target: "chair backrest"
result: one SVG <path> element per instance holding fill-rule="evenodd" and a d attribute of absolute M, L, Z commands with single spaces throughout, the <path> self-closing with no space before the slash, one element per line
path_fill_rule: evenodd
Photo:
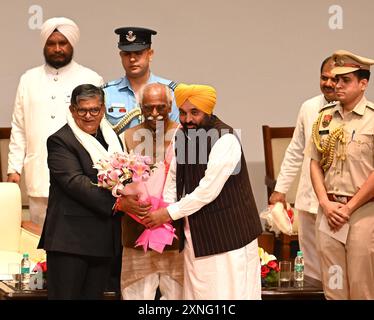
<path fill-rule="evenodd" d="M 21 228 L 21 217 L 22 213 L 21 194 L 20 190 L 18 185 L 14 183 L 0 182 L 0 250 L 7 251 L 16 251 L 18 252 L 20 244 Z"/>
<path fill-rule="evenodd" d="M 269 198 L 275 187 L 276 180 L 280 171 L 280 168 L 287 148 L 291 140 L 294 131 L 294 127 L 270 127 L 265 125 L 262 126 L 263 132 L 263 138 L 265 158 L 265 166 L 266 172 L 265 183 L 267 187 L 268 196 Z M 293 205 L 295 203 L 297 188 L 299 182 L 300 176 L 300 170 L 293 182 L 289 191 L 286 196 L 286 200 Z"/>
<path fill-rule="evenodd" d="M 0 128 L 0 182 L 8 180 L 7 179 L 8 156 L 9 151 L 9 147 L 11 128 Z M 25 184 L 25 180 L 23 179 L 23 175 L 21 175 L 20 188 L 21 192 L 22 204 L 24 206 L 28 206 L 28 200 L 26 188 Z"/>

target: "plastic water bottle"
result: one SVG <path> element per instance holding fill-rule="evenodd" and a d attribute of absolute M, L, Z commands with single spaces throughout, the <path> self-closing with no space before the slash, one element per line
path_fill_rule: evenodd
<path fill-rule="evenodd" d="M 302 287 L 304 282 L 304 262 L 303 253 L 302 251 L 298 251 L 295 259 L 294 266 L 294 274 L 295 286 L 298 287 Z"/>
<path fill-rule="evenodd" d="M 24 253 L 23 256 L 23 258 L 21 262 L 21 280 L 23 284 L 28 284 L 30 280 L 30 268 L 31 264 L 29 259 L 29 255 L 28 253 Z"/>

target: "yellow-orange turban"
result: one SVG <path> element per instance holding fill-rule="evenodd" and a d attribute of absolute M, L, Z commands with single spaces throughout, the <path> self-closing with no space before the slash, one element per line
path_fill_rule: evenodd
<path fill-rule="evenodd" d="M 216 91 L 213 87 L 205 85 L 193 85 L 179 84 L 174 91 L 175 99 L 177 106 L 180 107 L 187 100 L 195 106 L 200 110 L 208 114 L 212 114 L 214 108 L 216 103 Z"/>

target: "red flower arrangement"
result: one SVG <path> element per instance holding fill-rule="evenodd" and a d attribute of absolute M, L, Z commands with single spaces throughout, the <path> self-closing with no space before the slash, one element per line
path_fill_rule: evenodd
<path fill-rule="evenodd" d="M 32 290 L 42 289 L 46 289 L 47 287 L 47 262 L 45 261 L 39 261 L 35 266 L 32 271 L 33 273 L 30 277 L 29 288 Z"/>
<path fill-rule="evenodd" d="M 39 268 L 42 271 L 43 275 L 46 274 L 47 270 L 47 262 L 45 261 L 41 261 L 39 262 L 38 262 L 35 266 L 33 270 L 33 272 L 38 272 Z"/>
<path fill-rule="evenodd" d="M 277 261 L 276 257 L 274 255 L 270 255 L 265 251 L 261 248 L 259 246 L 259 253 L 261 264 L 261 280 L 263 285 L 272 286 L 276 286 L 278 285 L 279 273 L 280 270 Z"/>

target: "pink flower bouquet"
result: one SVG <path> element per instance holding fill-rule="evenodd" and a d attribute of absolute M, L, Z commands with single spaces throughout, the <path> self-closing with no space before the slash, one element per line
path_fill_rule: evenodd
<path fill-rule="evenodd" d="M 150 165 L 150 158 L 129 152 L 129 154 L 125 153 L 114 153 L 107 159 L 102 159 L 93 166 L 98 170 L 98 186 L 111 190 L 113 196 L 119 198 L 117 191 L 122 189 L 126 195 L 136 194 L 139 195 L 139 201 L 152 204 L 151 212 L 167 206 L 162 197 L 162 193 L 165 179 L 165 166 L 163 162 L 158 163 L 155 167 Z M 171 245 L 175 237 L 175 229 L 170 223 L 166 223 L 159 227 L 145 230 L 136 241 L 135 246 L 142 246 L 145 252 L 150 248 L 160 253 L 162 253 L 166 245 Z M 127 212 L 133 219 L 142 224 L 142 220 L 134 214 Z"/>

